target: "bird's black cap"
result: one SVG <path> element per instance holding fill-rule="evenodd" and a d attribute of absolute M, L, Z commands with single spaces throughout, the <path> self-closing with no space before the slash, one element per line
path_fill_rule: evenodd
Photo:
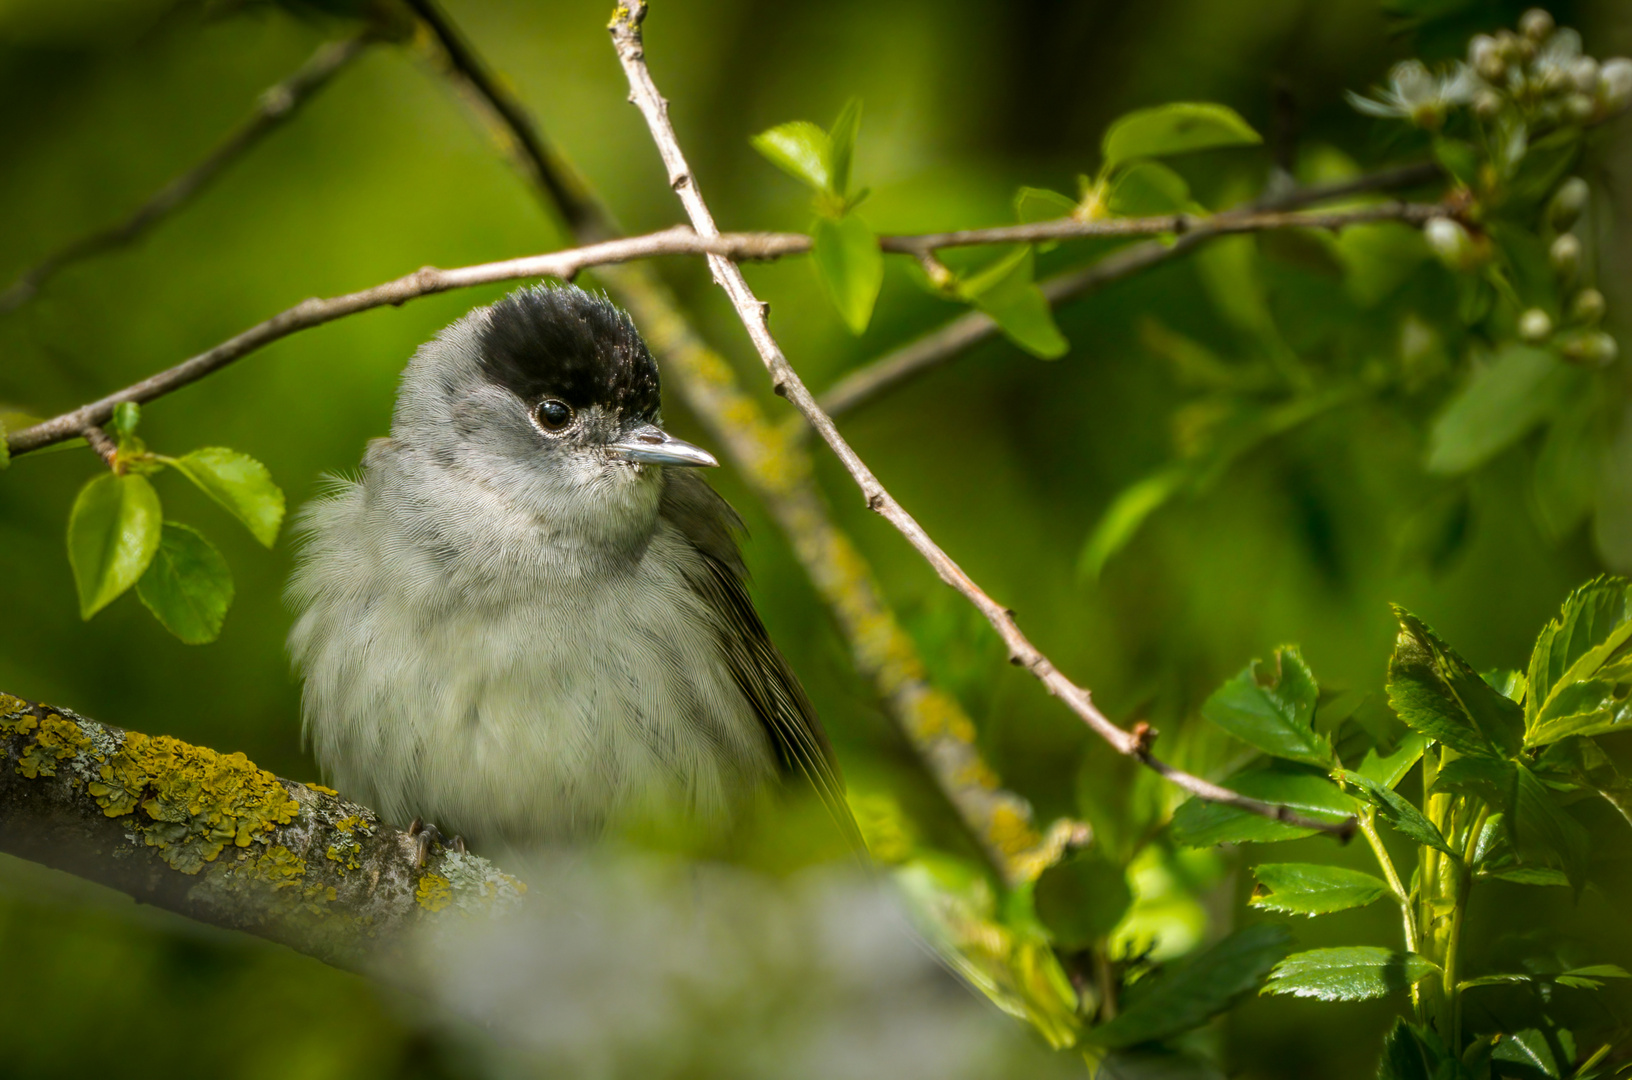
<path fill-rule="evenodd" d="M 492 306 L 487 323 L 479 335 L 482 372 L 490 382 L 508 389 L 530 405 L 546 398 L 559 398 L 577 409 L 595 405 L 613 408 L 626 417 L 655 419 L 660 407 L 660 387 L 657 366 L 628 314 L 605 298 L 594 296 L 573 285 L 528 287 L 515 292 Z"/>

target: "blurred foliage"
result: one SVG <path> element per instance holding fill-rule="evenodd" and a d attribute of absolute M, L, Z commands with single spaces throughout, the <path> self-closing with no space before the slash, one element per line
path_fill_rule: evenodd
<path fill-rule="evenodd" d="M 749 267 L 787 353 L 817 387 L 973 304 L 1008 335 L 845 419 L 846 432 L 910 510 L 1114 718 L 1153 724 L 1169 761 L 1317 816 L 1376 815 L 1397 865 L 1460 858 L 1446 825 L 1484 812 L 1478 893 L 1419 891 L 1426 942 L 1455 910 L 1462 951 L 1485 962 L 1461 1011 L 1466 1050 L 1426 1010 L 1390 1027 L 1415 975 L 1364 848 L 1198 804 L 1102 746 L 1004 657 L 996 638 L 858 499 L 830 460 L 821 477 L 943 685 L 972 713 L 991 764 L 1047 821 L 1068 814 L 1092 825 L 1093 840 L 1020 890 L 996 886 L 862 683 L 782 539 L 729 473 L 716 480 L 750 520 L 757 603 L 831 731 L 865 833 L 963 976 L 1057 1047 L 1073 1046 L 1112 1075 L 1372 1076 L 1429 1077 L 1451 1056 L 1473 1076 L 1595 1075 L 1597 1035 L 1622 1028 L 1632 932 L 1614 913 L 1628 880 L 1626 826 L 1601 779 L 1625 758 L 1615 646 L 1569 679 L 1568 708 L 1539 704 L 1532 639 L 1574 586 L 1604 570 L 1632 571 L 1632 437 L 1626 375 L 1628 141 L 1612 114 L 1629 71 L 1589 59 L 1632 51 L 1632 17 L 1613 0 L 1581 0 L 1551 9 L 1573 32 L 1519 22 L 1521 5 L 1485 0 L 1161 0 L 1146 4 L 969 1 L 766 5 L 673 0 L 648 20 L 653 65 L 722 228 L 809 227 L 809 194 L 773 175 L 747 141 L 814 190 L 816 259 Z M 123 213 L 196 158 L 317 44 L 369 20 L 393 29 L 306 109 L 141 245 L 71 267 L 0 325 L 0 424 L 62 411 L 195 353 L 304 297 L 361 288 L 427 263 L 452 266 L 558 247 L 564 238 L 388 4 L 13 0 L 0 4 L 0 199 L 14 210 L 0 250 L 0 278 Z M 173 459 L 151 454 L 122 415 L 118 481 L 84 450 L 17 459 L 0 478 L 0 688 L 133 728 L 234 750 L 286 775 L 311 776 L 284 656 L 282 493 L 301 503 L 386 428 L 396 374 L 417 344 L 501 286 L 369 313 L 295 336 L 141 413 L 153 446 L 211 448 Z M 205 933 L 13 860 L 0 860 L 4 1072 L 77 1076 L 114 1055 L 128 1075 L 473 1075 L 510 1070 L 394 995 L 266 945 Z M 1236 237 L 1049 313 L 1034 283 L 1119 246 L 1101 241 L 949 254 L 939 269 L 865 255 L 871 235 L 1054 218 L 1200 212 L 1420 159 L 1449 174 L 1462 221 Z M 593 8 L 505 1 L 450 9 L 630 230 L 664 227 L 678 214 Z M 698 261 L 664 267 L 702 328 L 773 403 L 732 313 Z M 1433 687 L 1401 706 L 1417 670 L 1483 695 L 1496 728 L 1435 713 Z M 1395 792 L 1432 738 L 1444 788 L 1415 801 Z M 1358 1005 L 1250 995 L 1278 961 L 1276 982 Z M 250 528 L 203 536 L 164 517 L 210 524 L 224 507 Z M 1276 840 L 1278 862 L 1213 844 Z M 710 1067 L 706 1049 L 672 1051 L 683 1067 Z M 787 116 L 838 115 L 826 130 Z M 680 435 L 697 425 L 670 402 Z"/>

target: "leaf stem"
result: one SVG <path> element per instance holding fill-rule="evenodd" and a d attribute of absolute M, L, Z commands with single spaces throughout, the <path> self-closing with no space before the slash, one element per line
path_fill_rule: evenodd
<path fill-rule="evenodd" d="M 1404 937 L 1406 948 L 1413 952 L 1418 951 L 1417 940 L 1417 929 L 1409 893 L 1405 888 L 1375 826 L 1375 807 L 1366 810 L 1358 819 L 1359 827 L 1378 862 L 1391 891 L 1402 908 Z"/>

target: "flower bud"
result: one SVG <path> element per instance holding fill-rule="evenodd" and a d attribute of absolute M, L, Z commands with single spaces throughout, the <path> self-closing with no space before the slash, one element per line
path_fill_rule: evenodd
<path fill-rule="evenodd" d="M 1594 325 L 1603 317 L 1606 307 L 1605 298 L 1599 290 L 1592 288 L 1585 288 L 1576 294 L 1570 305 L 1570 317 L 1572 321 L 1587 325 Z"/>
<path fill-rule="evenodd" d="M 1470 40 L 1468 58 L 1469 65 L 1482 77 L 1493 82 L 1499 82 L 1505 76 L 1506 64 L 1496 39 L 1488 35 L 1480 34 Z"/>
<path fill-rule="evenodd" d="M 1549 259 L 1556 273 L 1567 282 L 1573 280 L 1579 270 L 1582 256 L 1582 246 L 1580 240 L 1573 233 L 1563 233 L 1554 240 L 1549 250 Z"/>
<path fill-rule="evenodd" d="M 1601 63 L 1597 93 L 1599 104 L 1606 113 L 1617 113 L 1632 103 L 1632 61 L 1625 58 L 1614 58 Z"/>
<path fill-rule="evenodd" d="M 1474 253 L 1472 239 L 1464 228 L 1453 219 L 1437 217 L 1429 220 L 1424 227 L 1424 236 L 1431 250 L 1448 267 L 1459 270 L 1469 268 Z"/>
<path fill-rule="evenodd" d="M 1482 119 L 1490 120 L 1495 118 L 1500 112 L 1504 103 L 1503 97 L 1495 90 L 1488 88 L 1483 88 L 1475 94 L 1472 104 L 1473 111 Z"/>
<path fill-rule="evenodd" d="M 1548 222 L 1554 229 L 1562 232 L 1572 227 L 1587 207 L 1590 199 L 1590 190 L 1586 181 L 1579 177 L 1571 177 L 1561 184 L 1548 204 L 1547 213 Z"/>
<path fill-rule="evenodd" d="M 1596 113 L 1597 103 L 1593 98 L 1585 94 L 1572 92 L 1565 99 L 1563 112 L 1566 119 L 1573 123 L 1584 124 L 1590 121 Z"/>
<path fill-rule="evenodd" d="M 1531 41 L 1539 43 L 1545 40 L 1554 31 L 1555 23 L 1552 15 L 1544 9 L 1534 8 L 1524 12 L 1519 21 L 1519 29 Z"/>
<path fill-rule="evenodd" d="M 1597 91 L 1599 76 L 1599 66 L 1596 60 L 1589 56 L 1582 56 L 1573 61 L 1569 70 L 1570 78 L 1576 90 L 1583 94 L 1592 95 Z"/>
<path fill-rule="evenodd" d="M 1600 331 L 1577 331 L 1568 335 L 1559 345 L 1565 359 L 1588 366 L 1601 367 L 1611 363 L 1618 357 L 1618 345 L 1613 337 Z"/>
<path fill-rule="evenodd" d="M 1521 338 L 1530 343 L 1538 343 L 1547 339 L 1553 331 L 1552 318 L 1541 308 L 1531 308 L 1522 313 L 1518 322 L 1518 332 Z"/>

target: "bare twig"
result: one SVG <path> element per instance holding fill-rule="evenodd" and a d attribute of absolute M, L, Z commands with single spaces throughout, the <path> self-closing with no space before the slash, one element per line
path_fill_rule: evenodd
<path fill-rule="evenodd" d="M 166 184 L 122 222 L 71 241 L 27 270 L 0 294 L 0 312 L 12 311 L 34 297 L 43 283 L 66 266 L 90 256 L 130 244 L 199 193 L 227 167 L 293 115 L 299 107 L 360 53 L 371 37 L 367 32 L 352 38 L 324 44 L 293 75 L 262 93 L 254 112 L 201 161 Z"/>
<path fill-rule="evenodd" d="M 1438 166 L 1431 162 L 1396 167 L 1342 181 L 1291 190 L 1243 211 L 1226 211 L 1193 227 L 1170 243 L 1155 241 L 1123 248 L 1086 267 L 1070 270 L 1038 283 L 1051 306 L 1073 299 L 1191 251 L 1212 238 L 1246 230 L 1222 227 L 1233 218 L 1255 221 L 1261 227 L 1278 218 L 1261 216 L 1264 212 L 1288 210 L 1374 192 L 1419 186 L 1443 176 Z M 970 311 L 948 321 L 945 325 L 848 373 L 818 398 L 828 415 L 837 417 L 881 396 L 918 375 L 940 366 L 970 347 L 999 333 L 996 322 L 980 311 Z M 1326 228 L 1339 228 L 1362 222 L 1342 212 L 1324 215 Z M 1292 216 L 1297 227 L 1322 227 L 1313 220 Z M 1431 204 L 1402 204 L 1412 207 L 1412 217 Z"/>
<path fill-rule="evenodd" d="M 95 424 L 88 424 L 80 433 L 87 443 L 109 468 L 117 473 L 122 471 L 118 460 L 116 444 L 101 427 Z"/>
<path fill-rule="evenodd" d="M 474 855 L 437 850 L 421 869 L 416 840 L 328 789 L 277 778 L 238 754 L 224 754 L 167 737 L 128 732 L 0 692 L 0 851 L 97 881 L 146 903 L 215 925 L 259 935 L 340 967 L 389 976 L 411 928 L 464 913 L 495 912 L 517 903 L 524 886 Z"/>
<path fill-rule="evenodd" d="M 1010 612 L 981 590 L 897 502 L 843 438 L 787 360 L 768 327 L 768 306 L 756 298 L 736 264 L 728 257 L 711 255 L 708 260 L 716 279 L 731 300 L 771 376 L 775 391 L 792 402 L 834 451 L 863 492 L 868 506 L 896 527 L 946 582 L 972 602 L 1005 640 L 1012 662 L 1027 669 L 1119 752 L 1134 757 L 1193 795 L 1294 825 L 1347 836 L 1355 829 L 1353 820 L 1337 823 L 1310 818 L 1285 807 L 1250 798 L 1167 765 L 1151 755 L 1149 728 L 1131 732 L 1118 727 L 1098 710 L 1087 691 L 1071 682 L 1023 635 Z M 667 107 L 646 66 L 640 25 L 646 14 L 645 0 L 631 0 L 615 10 L 609 29 L 631 89 L 631 99 L 644 116 L 672 185 L 700 236 L 719 235 L 667 117 Z"/>

